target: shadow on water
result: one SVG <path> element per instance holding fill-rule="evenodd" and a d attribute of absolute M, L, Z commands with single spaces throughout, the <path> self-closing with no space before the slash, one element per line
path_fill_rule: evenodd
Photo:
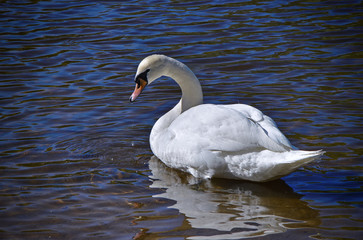
<path fill-rule="evenodd" d="M 154 180 L 150 186 L 152 188 L 165 189 L 164 193 L 154 195 L 153 198 L 163 198 L 175 201 L 175 203 L 168 208 L 176 209 L 186 216 L 186 220 L 194 230 L 196 237 L 191 233 L 189 239 L 238 239 L 284 232 L 290 228 L 317 227 L 320 223 L 318 211 L 311 208 L 305 201 L 301 200 L 302 195 L 294 192 L 294 190 L 282 180 L 278 180 L 266 183 L 257 183 L 242 181 L 235 181 L 219 179 L 200 181 L 196 179 L 192 176 L 176 170 L 170 169 L 154 156 L 150 159 L 149 164 L 152 174 L 150 178 Z"/>

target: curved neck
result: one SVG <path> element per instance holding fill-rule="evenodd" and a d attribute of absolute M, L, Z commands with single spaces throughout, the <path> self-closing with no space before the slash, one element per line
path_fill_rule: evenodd
<path fill-rule="evenodd" d="M 201 86 L 199 81 L 191 70 L 184 64 L 176 60 L 172 59 L 169 63 L 168 69 L 165 75 L 172 78 L 177 82 L 180 87 L 182 92 L 181 105 L 181 110 L 180 114 L 185 111 L 192 107 L 199 105 L 203 103 L 203 95 Z"/>
<path fill-rule="evenodd" d="M 156 152 L 154 143 L 159 141 L 156 139 L 165 135 L 160 134 L 168 128 L 173 121 L 181 114 L 188 109 L 203 103 L 203 95 L 201 86 L 199 81 L 191 70 L 187 66 L 180 62 L 171 58 L 166 58 L 168 59 L 163 67 L 162 74 L 164 76 L 171 77 L 177 82 L 181 89 L 182 93 L 182 97 L 178 104 L 172 109 L 161 117 L 154 125 L 151 132 L 150 137 L 150 142 L 153 152 Z"/>

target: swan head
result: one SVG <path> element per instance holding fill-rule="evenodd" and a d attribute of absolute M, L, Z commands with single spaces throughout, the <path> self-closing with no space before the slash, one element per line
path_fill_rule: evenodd
<path fill-rule="evenodd" d="M 166 64 L 167 62 L 170 58 L 163 55 L 152 55 L 143 59 L 140 63 L 137 69 L 135 80 L 136 85 L 134 91 L 130 97 L 130 102 L 131 102 L 135 101 L 137 97 L 141 94 L 142 91 L 146 86 L 147 85 L 151 83 L 158 78 L 164 75 L 165 75 Z"/>

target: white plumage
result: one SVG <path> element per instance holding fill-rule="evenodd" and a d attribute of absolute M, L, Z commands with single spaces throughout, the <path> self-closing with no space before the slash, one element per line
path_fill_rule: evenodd
<path fill-rule="evenodd" d="M 182 89 L 182 98 L 178 104 L 155 123 L 150 135 L 150 143 L 153 153 L 169 167 L 176 168 L 189 173 L 198 178 L 212 178 L 212 177 L 248 180 L 255 181 L 267 181 L 279 178 L 290 173 L 301 166 L 310 162 L 322 155 L 324 151 L 307 151 L 297 150 L 279 130 L 273 120 L 254 107 L 243 104 L 219 105 L 203 104 L 203 95 L 199 81 L 187 66 L 176 60 L 163 55 L 151 55 L 143 60 L 139 65 L 135 79 L 136 85 L 134 93 L 130 96 L 130 101 L 134 101 L 141 92 L 145 86 L 161 76 L 168 76 L 174 79 Z"/>

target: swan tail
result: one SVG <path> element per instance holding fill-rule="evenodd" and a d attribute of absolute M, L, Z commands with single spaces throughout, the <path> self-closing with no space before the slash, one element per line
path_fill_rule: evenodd
<path fill-rule="evenodd" d="M 318 158 L 322 156 L 322 155 L 326 152 L 322 150 L 312 151 L 296 150 L 292 150 L 292 151 L 286 153 L 292 153 L 292 155 L 290 158 L 286 158 L 287 161 L 285 162 L 290 163 L 288 162 L 294 163 L 299 165 L 301 164 L 305 164 L 317 159 Z"/>
<path fill-rule="evenodd" d="M 237 156 L 227 156 L 226 161 L 229 170 L 234 176 L 230 178 L 242 179 L 259 182 L 264 182 L 277 179 L 287 175 L 299 168 L 321 157 L 325 152 L 321 150 L 315 151 L 292 150 L 285 152 L 274 152 L 267 150 L 256 153 L 250 153 Z"/>
<path fill-rule="evenodd" d="M 268 170 L 269 174 L 266 175 L 266 179 L 262 181 L 268 181 L 280 178 L 287 175 L 301 167 L 307 164 L 320 158 L 325 152 L 326 151 L 320 150 L 315 151 L 293 150 L 285 153 L 286 156 L 281 156 L 280 160 L 273 163 L 272 167 Z M 267 177 L 270 176 L 272 177 Z"/>

